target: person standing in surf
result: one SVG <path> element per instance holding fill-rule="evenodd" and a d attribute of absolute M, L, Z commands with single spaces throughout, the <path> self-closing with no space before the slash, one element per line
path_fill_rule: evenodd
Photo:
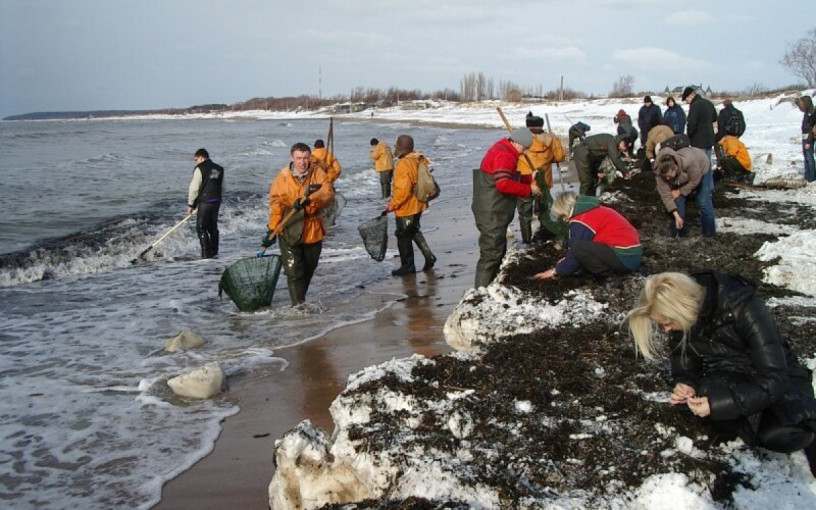
<path fill-rule="evenodd" d="M 196 230 L 201 244 L 201 255 L 203 259 L 214 258 L 218 253 L 219 243 L 218 216 L 224 190 L 224 168 L 211 161 L 207 149 L 201 148 L 194 153 L 194 160 L 196 164 L 188 191 L 187 212 L 188 216 L 197 210 Z"/>

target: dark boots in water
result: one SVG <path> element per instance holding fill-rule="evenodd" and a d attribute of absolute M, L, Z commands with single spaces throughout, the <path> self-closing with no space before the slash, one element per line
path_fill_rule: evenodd
<path fill-rule="evenodd" d="M 306 288 L 305 282 L 301 281 L 294 281 L 288 280 L 288 288 L 292 305 L 295 306 L 305 302 Z"/>
<path fill-rule="evenodd" d="M 421 271 L 426 271 L 434 267 L 434 265 L 437 259 L 433 253 L 428 245 L 426 240 L 421 232 L 417 232 L 414 237 L 414 241 L 422 253 L 425 260 L 425 263 Z"/>
<path fill-rule="evenodd" d="M 401 263 L 400 267 L 392 271 L 392 276 L 400 276 L 409 274 L 413 274 L 416 272 L 414 262 L 413 244 L 410 237 L 398 237 L 397 240 L 398 250 L 400 255 Z"/>

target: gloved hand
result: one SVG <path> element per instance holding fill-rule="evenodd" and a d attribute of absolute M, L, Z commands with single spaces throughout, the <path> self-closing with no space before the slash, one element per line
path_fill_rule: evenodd
<path fill-rule="evenodd" d="M 268 230 L 262 240 L 261 245 L 265 248 L 272 246 L 276 241 L 276 236 L 273 230 Z"/>
<path fill-rule="evenodd" d="M 294 207 L 295 211 L 299 211 L 300 210 L 309 204 L 311 201 L 309 197 L 305 197 L 301 199 L 300 199 L 294 203 Z"/>
<path fill-rule="evenodd" d="M 256 253 L 257 258 L 263 258 L 265 254 L 265 248 L 261 248 L 263 249 L 259 249 Z"/>

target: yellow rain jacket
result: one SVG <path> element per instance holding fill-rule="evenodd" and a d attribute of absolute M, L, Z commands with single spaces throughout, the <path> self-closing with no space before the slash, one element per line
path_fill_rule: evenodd
<path fill-rule="evenodd" d="M 418 152 L 414 151 L 400 158 L 394 171 L 393 190 L 393 195 L 390 202 L 396 217 L 402 217 L 414 215 L 427 210 L 428 204 L 420 201 L 414 196 L 413 191 L 417 182 L 417 178 L 419 163 L 421 161 L 430 166 L 430 161 Z"/>
<path fill-rule="evenodd" d="M 549 188 L 553 188 L 552 171 L 552 163 L 559 163 L 564 161 L 566 157 L 561 141 L 558 137 L 547 133 L 541 133 L 539 134 L 533 134 L 533 141 L 531 147 L 525 151 L 534 165 L 536 170 L 544 172 L 545 182 Z M 533 170 L 528 165 L 526 160 L 523 156 L 518 159 L 517 170 L 523 175 L 531 175 Z"/>
<path fill-rule="evenodd" d="M 323 147 L 313 149 L 311 153 L 311 161 L 320 165 L 327 174 L 332 183 L 338 179 L 342 170 L 338 160 L 334 155 L 328 152 L 327 148 Z"/>
<path fill-rule="evenodd" d="M 378 172 L 388 171 L 394 169 L 393 161 L 394 157 L 391 149 L 386 142 L 380 141 L 370 152 L 370 158 L 374 160 L 375 164 L 375 170 Z"/>
<path fill-rule="evenodd" d="M 750 172 L 752 164 L 751 158 L 744 144 L 736 136 L 726 135 L 719 142 L 721 145 L 726 156 L 731 156 L 735 157 L 745 170 Z"/>
<path fill-rule="evenodd" d="M 322 219 L 322 209 L 328 206 L 334 200 L 334 190 L 326 173 L 319 165 L 311 164 L 302 183 L 294 176 L 290 165 L 282 169 L 272 183 L 269 192 L 269 213 L 268 230 L 275 230 L 294 205 L 297 199 L 305 196 L 309 185 L 316 184 L 322 184 L 321 188 L 310 195 L 310 202 L 304 209 L 304 218 L 303 233 L 301 239 L 303 244 L 312 244 L 322 240 L 325 230 Z"/>

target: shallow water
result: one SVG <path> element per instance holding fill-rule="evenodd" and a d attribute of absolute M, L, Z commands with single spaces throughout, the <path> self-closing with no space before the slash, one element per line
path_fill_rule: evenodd
<path fill-rule="evenodd" d="M 368 155 L 370 137 L 391 142 L 402 132 L 415 136 L 417 148 L 430 157 L 442 190 L 441 200 L 470 194 L 470 169 L 477 166 L 486 148 L 504 133 L 496 131 L 334 121 L 335 152 L 344 168 L 336 189 L 349 201 L 327 238 L 305 310 L 291 309 L 283 274 L 271 309 L 241 314 L 229 300 L 217 296 L 217 283 L 226 265 L 254 253 L 266 229 L 267 191 L 272 178 L 288 161 L 289 147 L 298 140 L 310 144 L 327 135 L 328 121 L 241 121 L 197 120 L 96 120 L 65 122 L 0 123 L 0 158 L 5 176 L 0 188 L 0 396 L 3 411 L 0 420 L 0 499 L 7 508 L 78 508 L 147 507 L 159 501 L 162 484 L 211 451 L 222 419 L 239 411 L 224 395 L 208 401 L 186 401 L 171 395 L 165 380 L 214 360 L 230 375 L 278 366 L 285 377 L 285 362 L 275 356 L 275 348 L 309 340 L 341 325 L 364 320 L 400 297 L 369 293 L 371 283 L 391 276 L 392 258 L 378 264 L 367 256 L 358 237 L 356 225 L 380 213 L 386 203 L 379 198 L 379 182 Z M 221 246 L 219 260 L 200 260 L 193 220 L 182 226 L 142 262 L 133 264 L 139 253 L 183 217 L 194 150 L 207 147 L 214 161 L 226 167 L 227 194 L 220 215 Z M 165 341 L 183 329 L 192 329 L 208 343 L 202 349 L 165 356 L 160 350 Z M 433 226 L 434 207 L 423 216 L 426 231 Z"/>

